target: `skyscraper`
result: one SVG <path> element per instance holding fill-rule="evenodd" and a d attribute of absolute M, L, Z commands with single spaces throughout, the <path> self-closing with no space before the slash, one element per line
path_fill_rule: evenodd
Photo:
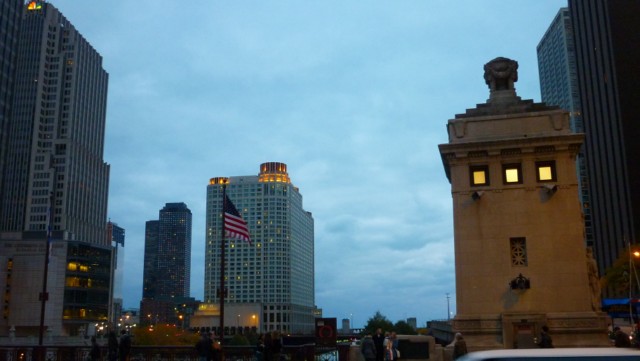
<path fill-rule="evenodd" d="M 0 211 L 0 231 L 45 231 L 48 227 L 50 201 L 53 209 L 51 223 L 53 230 L 67 231 L 77 240 L 108 246 L 105 236 L 106 232 L 109 167 L 103 160 L 108 76 L 102 65 L 102 57 L 62 14 L 52 4 L 34 2 L 26 6 L 20 28 L 11 114 L 9 121 Z"/>
<path fill-rule="evenodd" d="M 7 127 L 10 114 L 12 98 L 12 92 L 14 81 L 14 74 L 16 61 L 18 33 L 23 6 L 23 0 L 8 0 L 0 2 L 0 34 L 2 34 L 2 41 L 0 41 L 0 186 L 2 183 L 2 172 L 4 161 L 4 156 L 6 149 L 5 145 L 7 134 Z"/>
<path fill-rule="evenodd" d="M 159 221 L 157 220 L 146 221 L 145 232 L 144 265 L 143 266 L 143 288 L 142 297 L 145 299 L 155 299 L 156 289 L 157 264 Z"/>
<path fill-rule="evenodd" d="M 167 203 L 159 212 L 159 220 L 151 220 L 146 223 L 143 283 L 143 299 L 141 303 L 141 315 L 149 317 L 153 316 L 153 320 L 146 319 L 145 322 L 176 322 L 175 315 L 173 311 L 175 304 L 181 303 L 190 296 L 191 237 L 192 231 L 192 214 L 185 203 Z"/>
<path fill-rule="evenodd" d="M 220 260 L 221 248 L 223 191 L 229 197 L 247 223 L 251 234 L 252 244 L 242 241 L 226 240 L 225 285 L 227 290 L 226 303 L 256 303 L 262 306 L 261 332 L 275 330 L 290 332 L 307 332 L 314 329 L 314 223 L 311 213 L 304 210 L 300 190 L 291 183 L 285 163 L 270 162 L 261 164 L 259 175 L 212 178 L 207 188 L 207 207 L 206 216 L 207 238 L 205 252 L 205 303 L 219 303 L 219 293 L 221 265 Z"/>
<path fill-rule="evenodd" d="M 185 203 L 167 203 L 164 208 L 160 210 L 158 226 L 158 239 L 156 293 L 156 297 L 189 297 L 190 293 L 191 238 L 192 228 L 192 214 Z"/>
<path fill-rule="evenodd" d="M 621 0 L 569 0 L 569 7 L 574 33 L 578 84 L 581 103 L 580 111 L 584 122 L 585 150 L 593 228 L 594 249 L 601 273 L 611 266 L 624 250 L 628 242 L 637 243 L 637 233 L 640 228 L 640 188 L 637 181 L 640 177 L 640 141 L 640 125 L 638 121 L 640 92 L 640 73 L 636 70 L 640 59 L 640 24 L 637 20 L 640 10 L 640 2 Z"/>
<path fill-rule="evenodd" d="M 4 311 L 0 323 L 0 334 L 6 334 L 11 326 L 20 335 L 38 335 L 41 343 L 45 327 L 54 336 L 79 335 L 97 322 L 107 322 L 112 290 L 112 247 L 107 232 L 107 206 L 109 167 L 103 160 L 108 75 L 102 67 L 102 57 L 62 14 L 51 4 L 38 1 L 20 4 L 19 30 L 16 34 L 15 1 L 3 1 L 0 5 L 1 54 L 0 107 L 2 130 L 2 183 L 0 187 L 0 241 L 3 251 L 0 255 L 0 286 L 4 291 Z"/>
<path fill-rule="evenodd" d="M 580 111 L 581 107 L 578 85 L 575 49 L 572 24 L 568 8 L 561 8 L 537 46 L 538 66 L 540 79 L 541 99 L 545 104 L 558 106 L 570 112 L 570 128 L 575 133 L 584 133 L 584 128 Z M 584 153 L 581 149 L 576 161 L 580 198 L 585 224 L 585 241 L 587 246 L 594 247 L 591 211 Z"/>
<path fill-rule="evenodd" d="M 112 284 L 110 296 L 111 303 L 110 314 L 110 322 L 117 325 L 117 321 L 122 313 L 123 299 L 122 290 L 124 279 L 124 261 L 125 255 L 124 251 L 125 241 L 125 229 L 110 221 L 107 224 L 107 239 L 110 243 L 113 251 L 112 255 L 111 276 Z"/>

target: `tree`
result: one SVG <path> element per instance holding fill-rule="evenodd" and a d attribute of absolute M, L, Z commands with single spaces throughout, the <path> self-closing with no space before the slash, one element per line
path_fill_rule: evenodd
<path fill-rule="evenodd" d="M 173 325 L 158 324 L 151 327 L 139 327 L 133 328 L 131 332 L 133 336 L 132 340 L 134 344 L 139 345 L 194 345 L 199 340 L 200 336 L 194 333 L 182 330 Z"/>
<path fill-rule="evenodd" d="M 383 332 L 390 331 L 394 329 L 393 323 L 380 313 L 380 311 L 376 311 L 376 313 L 370 318 L 368 320 L 364 328 L 364 333 L 375 333 L 378 328 L 382 329 Z"/>
<path fill-rule="evenodd" d="M 237 334 L 233 336 L 229 344 L 231 345 L 238 346 L 245 346 L 250 344 L 248 339 L 244 335 L 238 334 Z"/>
<path fill-rule="evenodd" d="M 615 261 L 611 267 L 606 270 L 603 279 L 602 277 L 603 286 L 614 290 L 616 297 L 628 297 L 630 289 L 630 285 L 635 285 L 637 282 L 635 272 L 637 272 L 639 266 L 638 257 L 636 256 L 631 256 L 628 249 L 626 251 L 620 254 L 619 258 Z"/>
<path fill-rule="evenodd" d="M 417 334 L 415 329 L 405 321 L 404 320 L 400 320 L 395 323 L 393 331 L 394 330 L 397 334 L 408 335 L 413 335 Z"/>

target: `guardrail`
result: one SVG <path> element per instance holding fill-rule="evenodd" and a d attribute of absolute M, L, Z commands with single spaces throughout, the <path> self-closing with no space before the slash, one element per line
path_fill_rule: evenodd
<path fill-rule="evenodd" d="M 50 346 L 17 345 L 13 346 L 0 346 L 0 361 L 90 361 L 89 353 L 91 348 L 87 346 Z M 316 347 L 314 343 L 296 346 L 287 346 L 283 347 L 281 359 L 272 361 L 349 361 L 349 345 L 339 345 L 335 348 L 329 347 Z M 130 353 L 129 361 L 200 361 L 194 346 L 133 346 Z M 232 346 L 226 345 L 224 349 L 224 361 L 261 361 L 256 358 L 255 348 L 251 346 Z M 99 361 L 107 361 L 107 347 L 101 347 L 101 356 Z M 215 361 L 222 361 L 219 356 Z"/>

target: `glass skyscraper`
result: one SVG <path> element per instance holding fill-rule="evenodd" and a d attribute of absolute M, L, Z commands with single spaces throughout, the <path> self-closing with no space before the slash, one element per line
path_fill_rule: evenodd
<path fill-rule="evenodd" d="M 582 117 L 577 75 L 576 58 L 572 23 L 568 8 L 561 8 L 537 46 L 538 65 L 539 71 L 541 94 L 541 100 L 548 105 L 554 105 L 570 112 L 570 126 L 572 131 L 576 133 L 584 132 Z M 584 154 L 582 150 L 578 155 L 576 164 L 580 194 L 585 226 L 585 241 L 587 246 L 593 247 L 593 234 L 587 175 Z"/>
<path fill-rule="evenodd" d="M 143 298 L 141 302 L 141 320 L 142 324 L 167 323 L 177 323 L 179 316 L 176 311 L 176 307 L 192 300 L 190 296 L 192 217 L 192 213 L 185 203 L 167 203 L 159 212 L 159 219 L 146 221 L 143 281 Z"/>
<path fill-rule="evenodd" d="M 640 178 L 640 125 L 638 121 L 640 92 L 640 73 L 637 66 L 640 61 L 640 24 L 637 19 L 640 12 L 640 2 L 624 0 L 569 0 L 569 8 L 574 36 L 578 86 L 581 103 L 580 113 L 584 122 L 586 166 L 589 180 L 588 185 L 593 227 L 594 251 L 601 274 L 623 254 L 628 244 L 637 244 L 640 227 L 640 188 L 637 183 Z"/>
<path fill-rule="evenodd" d="M 159 211 L 159 219 L 146 222 L 144 267 L 143 282 L 143 298 L 158 299 L 181 297 L 189 297 L 190 291 L 191 247 L 192 223 L 192 213 L 185 203 L 168 203 Z"/>
<path fill-rule="evenodd" d="M 294 333 L 313 331 L 314 325 L 314 222 L 311 213 L 303 209 L 302 195 L 297 187 L 292 184 L 287 171 L 287 164 L 270 162 L 261 164 L 259 175 L 212 178 L 207 188 L 205 270 L 204 298 L 206 303 L 219 303 L 223 191 L 229 197 L 247 223 L 251 234 L 252 244 L 231 239 L 225 241 L 225 286 L 227 290 L 226 303 L 257 303 L 262 305 L 262 332 L 275 330 Z"/>

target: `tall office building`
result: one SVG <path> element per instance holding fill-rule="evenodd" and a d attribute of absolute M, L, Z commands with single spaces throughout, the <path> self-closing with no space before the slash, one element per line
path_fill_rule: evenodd
<path fill-rule="evenodd" d="M 167 203 L 160 213 L 158 229 L 157 276 L 156 282 L 157 292 L 156 297 L 189 297 L 190 293 L 191 240 L 192 228 L 192 214 L 185 203 Z"/>
<path fill-rule="evenodd" d="M 53 5 L 43 2 L 31 2 L 25 9 L 19 35 L 12 108 L 8 131 L 0 214 L 0 231 L 45 231 L 48 227 L 50 205 L 53 209 L 51 222 L 53 230 L 67 231 L 73 239 L 107 246 L 106 235 L 109 166 L 103 160 L 108 76 L 102 65 L 102 57 L 60 12 Z"/>
<path fill-rule="evenodd" d="M 110 296 L 111 303 L 110 314 L 110 321 L 112 324 L 116 324 L 122 313 L 123 301 L 123 296 L 122 291 L 124 279 L 124 264 L 125 254 L 124 250 L 125 242 L 125 229 L 110 221 L 107 224 L 107 240 L 111 245 L 113 253 L 111 267 L 111 274 L 112 284 Z"/>
<path fill-rule="evenodd" d="M 225 241 L 226 260 L 225 265 L 225 285 L 227 290 L 226 303 L 261 304 L 262 310 L 261 319 L 255 323 L 262 326 L 261 332 L 276 330 L 295 333 L 313 331 L 314 325 L 314 223 L 311 213 L 304 210 L 301 192 L 291 183 L 285 163 L 270 162 L 261 164 L 259 175 L 212 178 L 207 188 L 207 199 L 206 218 L 207 235 L 205 259 L 205 303 L 219 303 L 219 294 L 221 265 L 222 215 L 223 191 L 229 197 L 248 224 L 253 244 L 231 239 Z"/>
<path fill-rule="evenodd" d="M 145 299 L 153 299 L 156 295 L 156 290 L 157 264 L 159 220 L 151 220 L 146 222 L 145 231 L 144 265 L 143 266 L 143 288 L 142 297 Z"/>
<path fill-rule="evenodd" d="M 12 93 L 17 52 L 17 44 L 18 34 L 23 6 L 23 0 L 7 0 L 0 2 L 0 104 L 0 186 L 2 183 L 2 171 L 5 157 L 4 156 L 6 149 L 5 145 L 7 134 L 7 127 L 10 114 L 12 98 Z"/>
<path fill-rule="evenodd" d="M 191 244 L 192 226 L 192 214 L 185 203 L 168 203 L 159 211 L 159 219 L 146 222 L 143 280 L 143 299 L 141 303 L 141 314 L 147 318 L 144 323 L 166 322 L 175 323 L 178 315 L 173 312 L 175 306 L 189 300 L 190 289 Z"/>
<path fill-rule="evenodd" d="M 15 0 L 0 3 L 2 58 L 1 96 L 3 129 L 2 176 L 0 207 L 0 241 L 3 251 L 0 255 L 0 287 L 4 292 L 3 316 L 0 320 L 0 335 L 6 335 L 11 328 L 17 336 L 41 336 L 45 327 L 50 335 L 64 337 L 83 333 L 98 322 L 108 322 L 112 285 L 112 246 L 107 236 L 107 206 L 109 167 L 103 160 L 108 75 L 102 67 L 102 57 L 58 10 L 49 3 L 36 1 L 20 5 L 20 23 L 15 42 Z M 4 75 L 14 74 L 13 82 Z M 7 83 L 11 94 L 6 95 Z M 14 63 L 5 61 L 13 57 Z"/>
<path fill-rule="evenodd" d="M 569 0 L 569 8 L 574 32 L 577 74 L 585 136 L 585 150 L 593 228 L 594 248 L 601 274 L 624 252 L 627 242 L 638 243 L 637 233 L 640 229 L 640 188 L 637 181 L 640 177 L 640 127 L 638 120 L 640 92 L 640 73 L 637 68 L 640 61 L 640 23 L 636 20 L 640 12 L 640 2 L 623 0 Z"/>
<path fill-rule="evenodd" d="M 541 100 L 548 105 L 554 105 L 568 111 L 570 115 L 570 128 L 575 133 L 584 133 L 584 128 L 580 112 L 581 108 L 577 77 L 577 72 L 573 29 L 568 8 L 561 8 L 537 46 L 538 65 L 541 93 Z M 576 161 L 578 180 L 578 185 L 585 226 L 585 244 L 592 248 L 594 245 L 588 185 L 584 152 L 580 151 Z"/>

